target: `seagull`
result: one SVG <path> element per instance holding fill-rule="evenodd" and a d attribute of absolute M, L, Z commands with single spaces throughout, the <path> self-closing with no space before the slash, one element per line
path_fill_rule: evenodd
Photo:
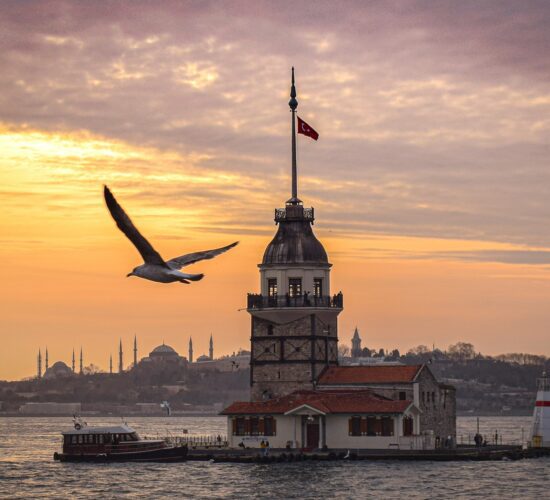
<path fill-rule="evenodd" d="M 108 208 L 117 226 L 135 246 L 144 260 L 144 264 L 136 267 L 126 277 L 135 276 L 157 282 L 166 283 L 179 282 L 187 284 L 191 281 L 200 281 L 205 274 L 192 274 L 182 273 L 179 269 L 202 260 L 211 259 L 237 245 L 238 241 L 224 247 L 187 254 L 165 261 L 146 239 L 142 236 L 123 209 L 118 203 L 109 189 L 105 184 L 104 189 L 104 197 Z"/>

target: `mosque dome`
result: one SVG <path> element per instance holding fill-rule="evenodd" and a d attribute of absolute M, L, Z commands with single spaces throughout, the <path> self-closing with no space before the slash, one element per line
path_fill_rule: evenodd
<path fill-rule="evenodd" d="M 327 254 L 322 244 L 315 236 L 312 229 L 311 224 L 313 220 L 313 214 L 309 215 L 302 206 L 294 207 L 287 206 L 285 212 L 281 212 L 278 220 L 276 214 L 276 219 L 279 223 L 278 231 L 271 242 L 268 245 L 264 253 L 262 264 L 267 265 L 308 264 L 323 264 L 328 265 L 328 259 Z M 299 210 L 298 214 L 292 214 L 293 216 L 289 218 L 289 213 L 290 209 Z"/>
<path fill-rule="evenodd" d="M 178 354 L 172 347 L 168 345 L 163 344 L 159 346 L 155 347 L 151 353 L 152 356 L 154 353 L 161 354 Z"/>
<path fill-rule="evenodd" d="M 74 374 L 71 368 L 61 361 L 57 361 L 50 367 L 45 371 L 44 376 L 46 378 L 54 378 L 70 376 Z"/>
<path fill-rule="evenodd" d="M 211 358 L 209 356 L 205 355 L 202 355 L 198 357 L 196 361 L 198 362 L 211 361 Z"/>
<path fill-rule="evenodd" d="M 163 343 L 163 344 L 156 347 L 149 353 L 149 357 L 153 360 L 179 359 L 179 354 L 170 346 Z"/>

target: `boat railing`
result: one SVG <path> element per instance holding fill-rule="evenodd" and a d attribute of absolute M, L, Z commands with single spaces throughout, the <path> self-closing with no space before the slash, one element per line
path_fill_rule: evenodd
<path fill-rule="evenodd" d="M 228 448 L 228 441 L 226 436 L 218 435 L 187 435 L 177 436 L 171 435 L 163 438 L 144 437 L 144 439 L 163 439 L 169 444 L 177 446 L 187 446 L 191 448 Z"/>

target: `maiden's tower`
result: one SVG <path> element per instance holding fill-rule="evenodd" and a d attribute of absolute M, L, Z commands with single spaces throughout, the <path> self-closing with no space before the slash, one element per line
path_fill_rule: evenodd
<path fill-rule="evenodd" d="M 313 233 L 314 208 L 305 208 L 297 193 L 296 134 L 296 111 L 298 104 L 293 71 L 290 97 L 292 150 L 292 195 L 283 208 L 275 209 L 274 223 L 278 226 L 277 232 L 265 250 L 260 267 L 260 294 L 248 294 L 247 310 L 251 315 L 251 401 L 267 400 L 302 389 L 314 389 L 319 376 L 325 368 L 338 362 L 338 339 L 337 318 L 343 307 L 343 297 L 341 293 L 331 295 L 330 280 L 330 264 L 324 247 Z M 316 134 L 308 125 L 298 119 L 300 131 L 306 135 Z"/>

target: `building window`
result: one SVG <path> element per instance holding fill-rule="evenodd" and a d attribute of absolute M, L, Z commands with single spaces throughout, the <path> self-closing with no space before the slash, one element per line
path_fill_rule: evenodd
<path fill-rule="evenodd" d="M 274 418 L 272 417 L 265 417 L 263 420 L 264 428 L 263 435 L 268 436 L 275 436 L 276 434 L 276 423 Z"/>
<path fill-rule="evenodd" d="M 380 435 L 381 433 L 381 421 L 375 417 L 367 417 L 367 436 L 373 436 Z"/>
<path fill-rule="evenodd" d="M 321 297 L 322 295 L 322 289 L 323 279 L 321 278 L 314 278 L 314 297 Z"/>
<path fill-rule="evenodd" d="M 245 427 L 246 422 L 244 417 L 238 417 L 233 420 L 233 431 L 234 435 L 240 436 L 244 436 L 245 432 L 246 426 Z"/>
<path fill-rule="evenodd" d="M 403 435 L 406 436 L 411 436 L 413 435 L 413 431 L 414 425 L 413 427 L 414 422 L 412 417 L 405 416 L 404 418 L 403 416 Z"/>
<path fill-rule="evenodd" d="M 400 391 L 399 394 L 399 400 L 406 400 L 406 392 L 404 391 Z"/>
<path fill-rule="evenodd" d="M 435 409 L 436 404 L 435 393 L 436 392 L 432 392 L 432 402 Z"/>
<path fill-rule="evenodd" d="M 275 278 L 270 278 L 267 280 L 268 286 L 268 297 L 276 297 L 277 295 L 277 279 Z"/>
<path fill-rule="evenodd" d="M 289 296 L 292 297 L 298 297 L 302 295 L 302 279 L 300 278 L 289 278 Z"/>
<path fill-rule="evenodd" d="M 260 435 L 260 425 L 259 418 L 257 417 L 250 417 L 250 435 L 252 436 L 256 436 Z"/>
<path fill-rule="evenodd" d="M 393 423 L 393 418 L 389 417 L 382 417 L 381 422 L 382 431 L 381 434 L 383 436 L 393 436 L 394 432 L 393 431 L 394 424 Z"/>
<path fill-rule="evenodd" d="M 274 329 L 273 325 L 269 324 L 271 325 L 268 325 L 267 330 L 267 334 L 270 336 L 272 336 L 274 331 Z"/>
<path fill-rule="evenodd" d="M 362 435 L 361 430 L 361 417 L 357 416 L 355 416 L 350 418 L 349 423 L 349 434 L 352 436 L 360 436 Z"/>

